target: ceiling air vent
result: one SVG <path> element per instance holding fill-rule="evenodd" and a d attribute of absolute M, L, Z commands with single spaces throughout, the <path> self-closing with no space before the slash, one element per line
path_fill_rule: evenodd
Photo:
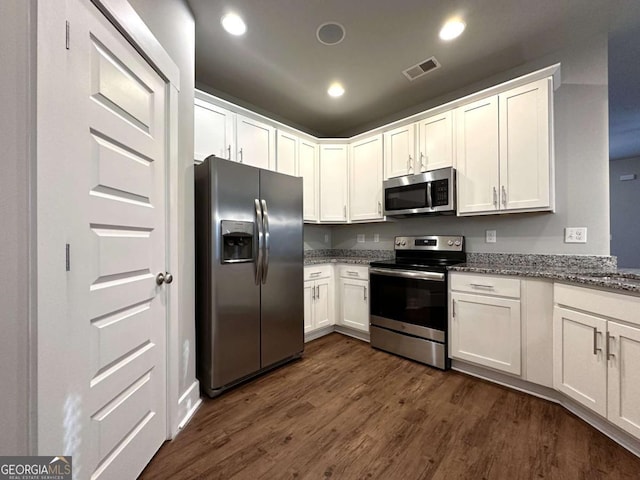
<path fill-rule="evenodd" d="M 432 71 L 437 69 L 441 66 L 434 56 L 408 68 L 402 72 L 410 81 L 412 81 Z"/>

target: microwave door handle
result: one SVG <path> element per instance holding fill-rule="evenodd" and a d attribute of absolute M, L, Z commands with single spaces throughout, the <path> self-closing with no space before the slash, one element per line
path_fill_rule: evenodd
<path fill-rule="evenodd" d="M 429 182 L 427 184 L 427 200 L 429 209 L 432 209 L 433 207 L 432 192 L 432 184 L 433 183 Z"/>

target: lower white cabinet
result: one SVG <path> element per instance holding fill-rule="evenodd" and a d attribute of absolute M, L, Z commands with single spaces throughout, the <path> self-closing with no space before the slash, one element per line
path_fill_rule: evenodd
<path fill-rule="evenodd" d="M 308 333 L 321 328 L 335 324 L 335 311 L 334 288 L 333 267 L 329 265 L 316 267 L 305 267 L 304 296 L 304 332 Z"/>
<path fill-rule="evenodd" d="M 557 284 L 554 289 L 555 306 L 554 311 L 554 388 L 604 417 L 614 424 L 640 439 L 640 331 L 640 323 L 637 312 L 640 307 L 640 297 L 591 289 L 569 285 Z"/>
<path fill-rule="evenodd" d="M 340 313 L 339 318 L 342 325 L 366 332 L 369 332 L 369 284 L 368 280 L 362 280 L 347 278 L 339 278 L 340 298 Z"/>

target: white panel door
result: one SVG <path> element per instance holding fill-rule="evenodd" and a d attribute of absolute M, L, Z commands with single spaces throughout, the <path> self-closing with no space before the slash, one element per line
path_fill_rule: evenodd
<path fill-rule="evenodd" d="M 465 360 L 509 373 L 520 375 L 521 371 L 521 326 L 520 301 L 472 294 L 452 293 L 452 316 L 450 337 L 451 341 L 450 357 Z"/>
<path fill-rule="evenodd" d="M 278 172 L 294 176 L 298 174 L 298 138 L 295 136 L 279 130 L 277 132 L 277 170 Z"/>
<path fill-rule="evenodd" d="M 458 190 L 458 213 L 491 212 L 498 210 L 499 170 L 498 102 L 497 95 L 458 108 L 455 112 L 456 132 L 456 158 Z"/>
<path fill-rule="evenodd" d="M 314 319 L 314 328 L 320 328 L 335 324 L 334 315 L 335 309 L 334 305 L 333 286 L 333 279 L 324 279 L 315 281 Z"/>
<path fill-rule="evenodd" d="M 551 203 L 550 190 L 550 161 L 551 157 L 550 142 L 549 98 L 551 78 L 542 80 L 499 94 L 500 140 L 500 209 L 525 209 L 549 207 Z"/>
<path fill-rule="evenodd" d="M 640 439 L 640 367 L 640 328 L 635 328 L 608 321 L 609 342 L 608 379 L 607 417 L 609 420 L 636 437 Z"/>
<path fill-rule="evenodd" d="M 299 142 L 299 150 L 298 154 L 299 164 L 299 174 L 303 179 L 303 219 L 306 221 L 318 221 L 319 217 L 318 211 L 319 207 L 319 178 L 318 145 L 309 141 L 301 139 Z"/>
<path fill-rule="evenodd" d="M 423 172 L 429 170 L 431 170 L 453 166 L 454 158 L 453 123 L 453 111 L 447 111 L 420 121 L 418 126 L 419 132 L 419 156 L 418 160 L 419 170 Z"/>
<path fill-rule="evenodd" d="M 349 217 L 351 221 L 383 219 L 382 206 L 383 159 L 382 135 L 375 136 L 350 144 L 349 167 Z"/>
<path fill-rule="evenodd" d="M 237 160 L 241 163 L 257 167 L 271 170 L 275 170 L 275 128 L 247 117 L 236 115 L 236 122 L 237 154 Z"/>
<path fill-rule="evenodd" d="M 304 332 L 306 333 L 314 329 L 314 324 L 313 313 L 315 297 L 315 285 L 314 281 L 305 281 L 304 284 L 304 290 L 303 294 L 304 304 Z"/>
<path fill-rule="evenodd" d="M 416 172 L 415 157 L 415 152 L 416 148 L 415 141 L 415 124 L 409 124 L 384 133 L 384 179 L 407 175 Z"/>
<path fill-rule="evenodd" d="M 321 145 L 320 150 L 320 220 L 326 222 L 343 223 L 347 221 L 347 180 L 348 176 L 347 153 L 347 145 Z"/>
<path fill-rule="evenodd" d="M 60 210 L 38 221 L 39 242 L 49 244 L 63 237 L 63 243 L 52 245 L 61 255 L 40 257 L 38 321 L 38 453 L 73 456 L 74 479 L 109 479 L 136 478 L 166 438 L 166 371 L 167 285 L 156 285 L 156 274 L 165 272 L 166 258 L 166 84 L 90 2 L 69 0 L 66 11 L 56 2 L 39 2 L 39 16 L 51 20 L 56 29 L 39 29 L 39 56 L 45 55 L 38 70 L 59 69 L 61 74 L 46 75 L 48 85 L 39 87 L 39 149 L 44 149 L 38 163 L 47 171 L 49 162 L 58 162 L 59 173 L 39 179 L 39 202 L 57 201 Z M 71 37 L 68 51 L 59 39 L 66 22 L 54 21 L 60 14 L 70 22 Z M 52 93 L 62 96 L 65 110 L 56 111 L 45 103 Z M 53 283 L 65 284 L 65 297 L 52 298 Z M 65 242 L 69 253 L 65 272 Z"/>
<path fill-rule="evenodd" d="M 565 394 L 603 416 L 607 415 L 607 362 L 604 350 L 605 346 L 605 335 L 607 323 L 604 319 L 558 307 L 554 307 L 554 329 L 553 333 L 554 349 L 554 385 L 555 389 Z"/>
<path fill-rule="evenodd" d="M 340 279 L 340 323 L 346 326 L 359 330 L 369 332 L 369 318 L 368 281 L 362 280 Z"/>
<path fill-rule="evenodd" d="M 194 108 L 194 159 L 198 161 L 202 161 L 211 154 L 221 158 L 225 158 L 230 160 L 235 159 L 235 144 L 234 134 L 235 114 L 229 111 L 217 106 L 196 98 Z"/>

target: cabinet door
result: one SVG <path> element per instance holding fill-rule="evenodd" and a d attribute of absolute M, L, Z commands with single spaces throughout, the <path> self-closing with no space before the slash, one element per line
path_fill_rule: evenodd
<path fill-rule="evenodd" d="M 335 324 L 335 311 L 333 289 L 333 279 L 315 280 L 314 322 L 314 328 L 320 328 Z"/>
<path fill-rule="evenodd" d="M 459 359 L 490 367 L 504 372 L 520 375 L 521 371 L 521 336 L 520 301 L 472 294 L 452 293 L 452 316 L 450 338 L 451 346 L 450 357 Z"/>
<path fill-rule="evenodd" d="M 304 306 L 304 332 L 306 333 L 312 331 L 314 328 L 313 310 L 314 308 L 314 291 L 315 285 L 314 281 L 305 281 L 304 284 L 303 298 Z"/>
<path fill-rule="evenodd" d="M 498 113 L 498 100 L 496 95 L 458 108 L 455 113 L 456 131 L 456 158 L 458 185 L 458 213 L 491 212 L 498 211 L 499 170 Z"/>
<path fill-rule="evenodd" d="M 319 167 L 318 162 L 318 145 L 314 143 L 304 140 L 299 140 L 299 173 L 303 180 L 303 219 L 306 221 L 318 221 L 319 217 L 318 213 L 319 205 L 319 187 L 318 183 L 319 176 L 318 171 Z"/>
<path fill-rule="evenodd" d="M 194 109 L 194 159 L 198 161 L 202 161 L 207 157 L 212 154 L 218 157 L 229 159 L 234 158 L 234 130 L 235 114 L 227 110 L 200 100 L 196 98 Z"/>
<path fill-rule="evenodd" d="M 368 298 L 369 292 L 367 281 L 346 279 L 340 279 L 340 323 L 346 326 L 363 331 L 369 332 L 369 302 Z"/>
<path fill-rule="evenodd" d="M 635 328 L 608 321 L 610 359 L 608 361 L 608 394 L 607 403 L 608 407 L 607 418 L 612 422 L 636 437 L 640 439 L 640 368 L 640 328 Z"/>
<path fill-rule="evenodd" d="M 558 307 L 554 307 L 554 356 L 553 360 L 554 370 L 554 388 L 586 406 L 601 415 L 606 417 L 607 373 L 606 356 L 604 350 L 604 337 L 606 330 L 606 321 L 600 318 Z"/>
<path fill-rule="evenodd" d="M 237 131 L 237 160 L 241 163 L 265 169 L 275 170 L 275 130 L 273 127 L 243 116 L 237 115 L 236 125 Z"/>
<path fill-rule="evenodd" d="M 294 176 L 298 174 L 298 138 L 295 136 L 285 132 L 279 131 L 277 133 L 277 170 L 278 172 Z"/>
<path fill-rule="evenodd" d="M 551 207 L 550 170 L 551 155 L 550 142 L 550 85 L 551 79 L 545 79 L 499 94 L 500 140 L 500 209 L 530 209 Z"/>
<path fill-rule="evenodd" d="M 415 173 L 415 124 L 410 124 L 384 133 L 384 178 L 386 179 Z"/>
<path fill-rule="evenodd" d="M 382 209 L 383 156 L 382 141 L 382 135 L 375 136 L 356 142 L 350 146 L 349 165 L 349 217 L 351 221 L 379 219 L 383 218 Z"/>
<path fill-rule="evenodd" d="M 347 156 L 347 145 L 321 145 L 320 150 L 320 220 L 327 222 L 338 222 L 342 223 L 347 221 L 347 177 L 348 173 Z"/>
<path fill-rule="evenodd" d="M 453 125 L 452 119 L 453 111 L 448 111 L 439 115 L 433 116 L 419 122 L 419 148 L 418 167 L 421 172 L 453 166 L 454 158 Z"/>

